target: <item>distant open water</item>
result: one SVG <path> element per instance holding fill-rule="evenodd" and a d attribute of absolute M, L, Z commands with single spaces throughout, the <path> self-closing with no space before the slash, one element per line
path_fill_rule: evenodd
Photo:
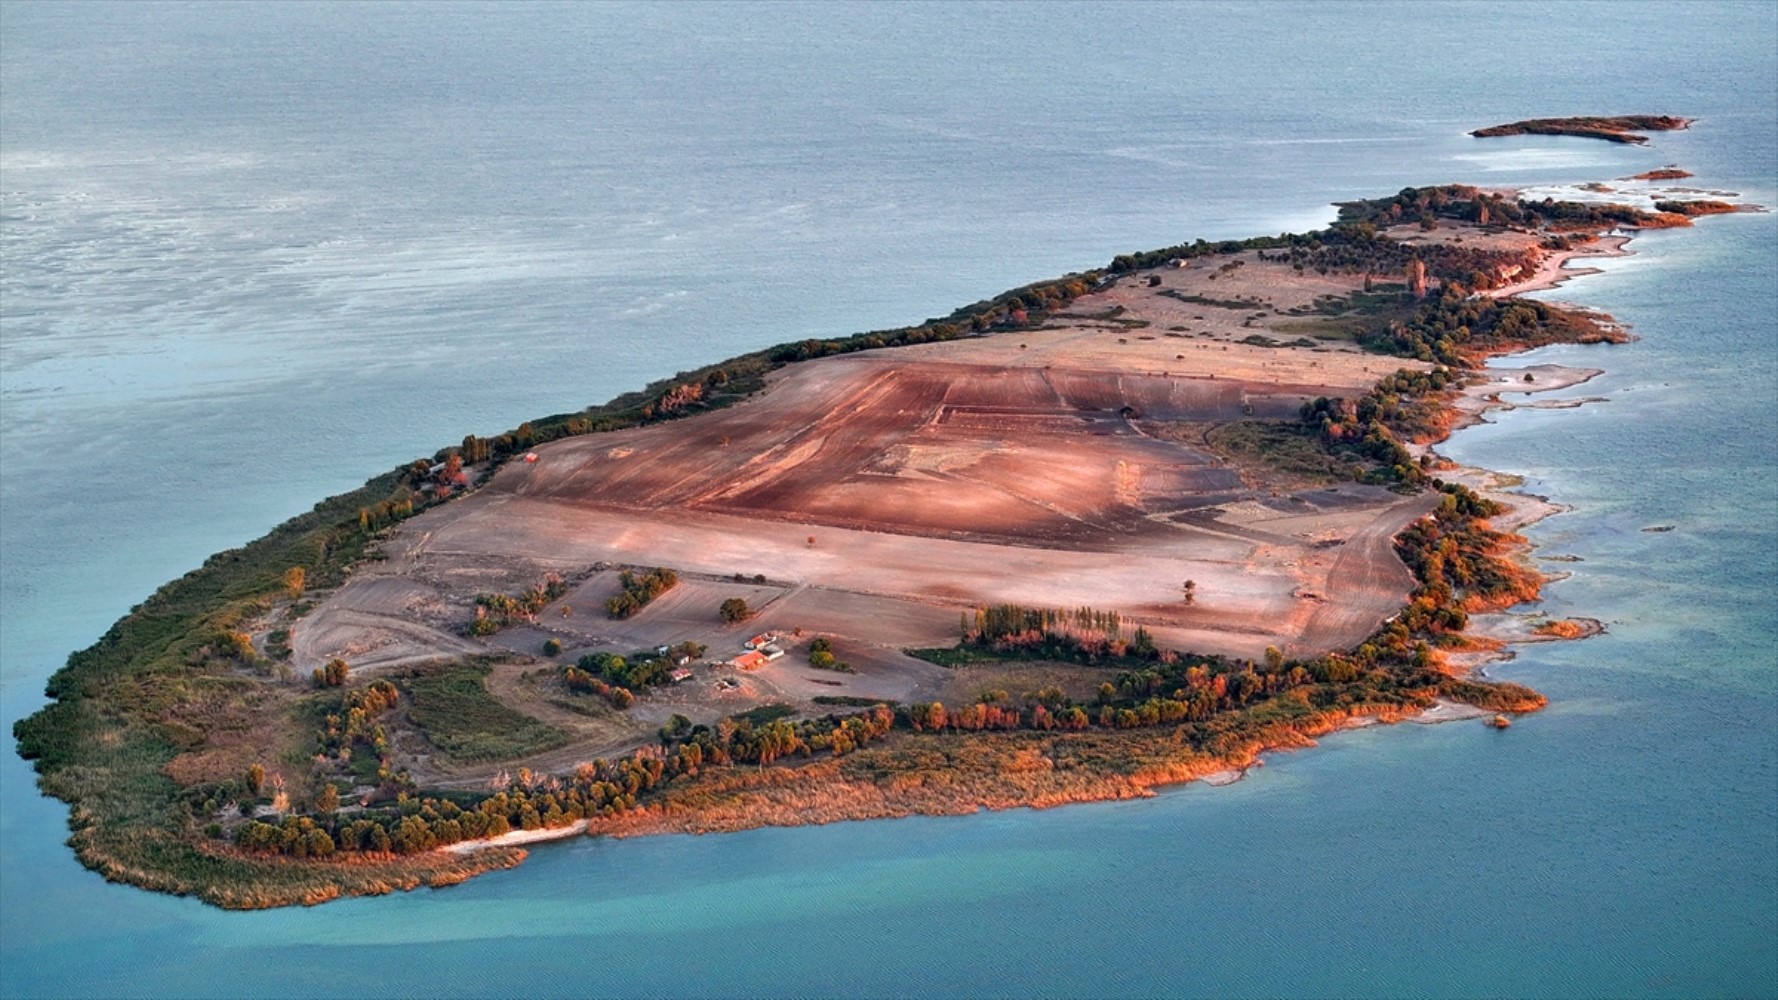
<path fill-rule="evenodd" d="M 1778 205 L 1778 28 L 1769 5 L 1567 5 L 1315 5 L 1290 6 L 803 6 L 7 5 L 0 15 L 0 708 L 6 724 L 38 708 L 47 674 L 161 583 L 367 476 L 462 438 L 601 400 L 663 375 L 774 342 L 915 322 L 1016 285 L 1188 238 L 1232 238 L 1325 224 L 1330 201 L 1451 180 L 1502 186 L 1604 180 L 1679 161 L 1710 186 Z M 1778 993 L 1778 536 L 1776 217 L 1732 216 L 1636 239 L 1636 255 L 1550 295 L 1613 311 L 1643 338 L 1623 348 L 1549 348 L 1535 358 L 1609 369 L 1570 394 L 1608 399 L 1576 410 L 1505 412 L 1445 447 L 1458 460 L 1528 476 L 1527 488 L 1577 508 L 1530 531 L 1544 553 L 1580 555 L 1543 608 L 1607 620 L 1603 638 L 1533 647 L 1492 673 L 1546 691 L 1552 707 L 1500 734 L 1469 723 L 1342 733 L 1223 789 L 1187 785 L 1151 801 L 734 834 L 548 844 L 521 867 L 447 890 L 243 915 L 102 882 L 64 848 L 66 807 L 37 796 L 27 764 L 0 756 L 0 995 L 321 995 L 352 987 L 445 995 L 834 994 L 1771 996 Z M 1563 139 L 1472 140 L 1466 129 L 1532 115 L 1648 112 L 1703 119 L 1642 149 Z"/>

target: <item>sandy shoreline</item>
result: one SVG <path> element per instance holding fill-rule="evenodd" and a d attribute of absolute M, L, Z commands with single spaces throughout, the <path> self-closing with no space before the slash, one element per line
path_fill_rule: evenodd
<path fill-rule="evenodd" d="M 584 834 L 588 827 L 588 820 L 582 819 L 562 827 L 528 830 L 515 830 L 497 837 L 463 841 L 442 848 L 446 853 L 465 854 L 491 848 L 510 847 L 569 838 Z"/>
<path fill-rule="evenodd" d="M 1585 258 L 1614 258 L 1634 255 L 1627 247 L 1631 240 L 1629 235 L 1606 235 L 1574 249 L 1553 252 L 1543 259 L 1534 273 L 1523 281 L 1495 289 L 1487 293 L 1490 297 L 1501 298 L 1519 295 L 1530 292 L 1553 289 L 1575 278 L 1601 273 L 1601 269 L 1588 267 L 1569 267 L 1573 262 Z"/>
<path fill-rule="evenodd" d="M 1424 725 L 1434 725 L 1452 722 L 1492 718 L 1498 713 L 1462 703 L 1440 699 L 1419 713 L 1401 718 L 1402 722 Z M 1261 752 L 1260 756 L 1247 766 L 1227 769 L 1203 776 L 1196 780 L 1213 787 L 1224 787 L 1244 780 L 1253 769 L 1265 766 L 1267 755 L 1278 752 L 1289 752 L 1298 748 L 1279 748 Z M 1352 719 L 1340 732 L 1390 724 L 1371 716 Z M 1555 637 L 1542 637 L 1549 640 Z"/>

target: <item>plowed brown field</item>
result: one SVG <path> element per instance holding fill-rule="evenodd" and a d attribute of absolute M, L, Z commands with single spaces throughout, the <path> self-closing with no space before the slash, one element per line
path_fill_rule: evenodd
<path fill-rule="evenodd" d="M 369 655 L 369 665 L 460 654 L 473 643 L 452 633 L 471 617 L 476 591 L 516 592 L 550 570 L 575 578 L 579 588 L 527 628 L 497 635 L 487 645 L 528 653 L 552 635 L 574 654 L 697 639 L 725 658 L 756 628 L 800 629 L 840 639 L 858 674 L 815 674 L 797 651 L 750 677 L 748 691 L 805 705 L 820 692 L 903 698 L 937 695 L 948 683 L 943 671 L 901 654 L 903 647 L 954 643 L 960 611 L 996 602 L 1118 610 L 1172 648 L 1255 657 L 1270 644 L 1297 655 L 1353 645 L 1400 607 L 1412 581 L 1390 547 L 1393 534 L 1431 508 L 1431 501 L 1353 486 L 1292 492 L 1261 468 L 1234 468 L 1180 434 L 1151 433 L 1174 421 L 1205 425 L 1248 419 L 1292 419 L 1305 398 L 1359 394 L 1397 364 L 1336 343 L 1294 348 L 1241 342 L 1337 286 L 1252 259 L 1213 287 L 1199 271 L 1162 269 L 1163 286 L 1128 281 L 1079 301 L 1065 326 L 803 362 L 775 373 L 762 393 L 728 409 L 644 428 L 568 439 L 538 448 L 538 462 L 508 464 L 483 488 L 403 524 L 386 544 L 386 554 L 297 628 L 300 670 L 338 653 Z M 686 583 L 626 622 L 603 615 L 617 565 L 671 566 Z M 733 710 L 734 688 L 696 697 L 711 682 L 703 674 L 691 687 L 655 696 L 696 718 Z M 1167 293 L 1265 297 L 1252 312 L 1186 303 Z M 765 611 L 747 626 L 723 626 L 716 605 L 737 595 Z M 1183 581 L 1195 581 L 1196 600 L 1184 602 Z M 1093 319 L 1120 304 L 1117 323 Z"/>

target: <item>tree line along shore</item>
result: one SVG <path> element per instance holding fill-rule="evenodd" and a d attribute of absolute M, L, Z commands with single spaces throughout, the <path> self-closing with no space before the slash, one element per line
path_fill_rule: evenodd
<path fill-rule="evenodd" d="M 1489 526 L 1499 504 L 1445 477 L 1426 445 L 1448 434 L 1456 391 L 1488 357 L 1552 343 L 1620 342 L 1625 336 L 1607 317 L 1487 293 L 1612 229 L 1669 226 L 1734 206 L 1668 201 L 1652 212 L 1628 206 L 1517 198 L 1452 184 L 1341 205 L 1338 222 L 1319 232 L 1213 243 L 1203 241 L 1118 257 L 1104 268 L 1025 286 L 915 326 L 785 344 L 695 369 L 584 411 L 543 417 L 397 467 L 166 584 L 50 677 L 45 708 L 14 725 L 20 753 L 34 762 L 43 790 L 70 804 L 71 843 L 83 863 L 111 879 L 245 909 L 455 882 L 521 861 L 524 851 L 499 846 L 463 853 L 440 848 L 583 824 L 592 834 L 692 831 L 1071 802 L 1149 794 L 1154 786 L 1247 766 L 1264 750 L 1298 746 L 1358 719 L 1402 719 L 1445 699 L 1503 712 L 1535 711 L 1545 700 L 1531 689 L 1476 679 L 1446 667 L 1446 654 L 1477 648 L 1467 617 L 1534 599 L 1542 579 L 1515 557 L 1524 540 Z M 1364 288 L 1339 302 L 1338 316 L 1365 351 L 1416 363 L 1381 376 L 1367 393 L 1306 400 L 1293 421 L 1254 422 L 1261 439 L 1314 456 L 1350 479 L 1434 498 L 1429 513 L 1396 536 L 1395 549 L 1415 580 L 1406 606 L 1356 647 L 1291 658 L 1274 648 L 1252 659 L 1163 648 L 1141 628 L 1128 635 L 1114 612 L 991 605 L 964 617 L 955 647 L 915 651 L 939 665 L 1042 662 L 1087 665 L 1105 677 L 1094 693 L 996 691 L 968 703 L 829 703 L 836 711 L 796 719 L 759 709 L 706 725 L 664 725 L 657 742 L 620 758 L 587 761 L 562 774 L 521 768 L 498 787 L 475 791 L 426 789 L 391 758 L 385 723 L 420 700 L 443 705 L 448 681 L 476 685 L 473 662 L 357 682 L 344 662 L 317 671 L 312 685 L 280 675 L 278 638 L 256 645 L 249 624 L 277 602 L 292 602 L 297 617 L 314 595 L 339 586 L 404 520 L 451 501 L 549 441 L 691 419 L 747 400 L 778 369 L 824 357 L 1036 330 L 1081 297 L 1167 266 L 1198 265 L 1252 251 L 1303 274 L 1362 276 Z M 344 803 L 333 781 L 282 784 L 278 765 L 226 775 L 181 773 L 171 762 L 250 732 L 273 716 L 306 735 L 287 757 L 375 787 L 363 800 Z M 1401 232 L 1443 227 L 1534 236 L 1504 250 L 1479 241 L 1408 241 Z M 631 577 L 611 617 L 634 614 L 674 582 L 662 571 Z M 530 599 L 492 596 L 476 614 L 490 634 Z M 612 686 L 612 678 L 589 672 L 584 683 Z"/>

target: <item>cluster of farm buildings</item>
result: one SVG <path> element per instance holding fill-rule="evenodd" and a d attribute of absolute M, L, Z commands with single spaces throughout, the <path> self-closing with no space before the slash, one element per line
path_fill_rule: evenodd
<path fill-rule="evenodd" d="M 784 650 L 776 644 L 779 637 L 769 632 L 754 636 L 745 642 L 745 651 L 730 660 L 726 661 L 726 665 L 743 670 L 753 670 L 784 655 Z"/>

